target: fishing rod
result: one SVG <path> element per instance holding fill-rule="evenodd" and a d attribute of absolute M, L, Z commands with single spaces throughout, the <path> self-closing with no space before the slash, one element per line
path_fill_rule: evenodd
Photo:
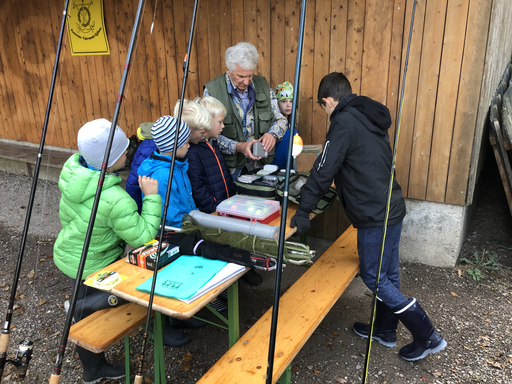
<path fill-rule="evenodd" d="M 274 290 L 274 298 L 272 310 L 271 328 L 269 342 L 268 365 L 267 364 L 266 384 L 271 384 L 272 382 L 274 359 L 277 330 L 279 302 L 284 248 L 286 225 L 288 202 L 290 171 L 292 160 L 293 134 L 293 130 L 295 126 L 296 114 L 296 110 L 300 77 L 301 60 L 306 10 L 306 6 L 307 0 L 302 0 L 301 8 L 298 45 L 297 51 L 296 66 L 294 84 L 294 90 L 290 126 L 290 139 L 288 143 L 288 147 L 284 188 L 283 192 L 282 213 L 280 222 L 280 226 L 276 275 Z"/>
<path fill-rule="evenodd" d="M 369 364 L 372 338 L 375 318 L 377 297 L 378 293 L 382 263 L 383 258 L 388 221 L 393 187 L 396 156 L 400 130 L 400 126 L 403 106 L 403 101 L 409 57 L 414 21 L 415 12 L 417 0 L 414 0 L 411 18 L 410 28 L 402 83 L 399 106 L 399 113 L 397 121 L 397 126 L 395 136 L 389 184 L 386 208 L 385 220 L 384 221 L 382 238 L 381 243 L 381 250 L 379 258 L 379 264 L 376 278 L 374 294 L 372 300 L 371 310 L 370 329 L 367 345 L 364 370 L 363 384 L 366 384 L 367 380 Z"/>
<path fill-rule="evenodd" d="M 184 101 L 186 85 L 189 71 L 189 60 L 191 51 L 196 15 L 197 14 L 198 0 L 195 0 L 190 30 L 187 52 L 184 59 L 183 68 L 184 73 L 179 107 L 177 119 L 177 127 L 175 131 L 174 139 L 175 147 L 173 151 L 168 180 L 161 223 L 160 227 L 162 236 L 164 230 L 171 192 L 177 148 L 178 139 L 181 125 L 181 119 Z M 148 304 L 148 308 L 143 337 L 142 349 L 139 361 L 137 373 L 134 380 L 134 384 L 142 384 L 143 380 L 142 371 L 147 342 L 153 302 L 154 298 L 157 278 L 158 268 L 154 268 L 152 282 Z M 155 266 L 159 265 L 160 255 L 163 241 L 158 242 L 155 262 Z"/>
<path fill-rule="evenodd" d="M 128 49 L 126 61 L 116 102 L 114 114 L 108 138 L 95 196 L 87 229 L 84 245 L 81 256 L 74 287 L 69 310 L 67 311 L 67 315 L 53 372 L 49 381 L 50 384 L 56 384 L 60 382 L 60 377 L 63 359 L 66 347 L 75 308 L 85 266 L 88 251 L 93 230 L 107 168 L 114 135 L 116 129 L 118 116 L 123 98 L 124 90 L 126 84 L 132 56 L 138 31 L 143 8 L 144 4 L 144 0 L 140 0 L 138 6 L 134 25 L 131 38 Z"/>
<path fill-rule="evenodd" d="M 49 93 L 45 116 L 38 154 L 33 178 L 25 222 L 18 256 L 17 264 L 12 285 L 10 298 L 3 330 L 0 336 L 0 382 L 6 363 L 11 363 L 20 370 L 19 378 L 23 380 L 26 374 L 32 354 L 33 343 L 25 339 L 20 345 L 15 360 L 6 359 L 10 336 L 10 326 L 12 319 L 15 297 L 20 274 L 33 206 L 35 198 L 39 173 L 42 160 L 50 113 L 53 97 L 61 51 L 67 15 L 69 0 L 66 0 L 64 7 L 56 53 Z"/>

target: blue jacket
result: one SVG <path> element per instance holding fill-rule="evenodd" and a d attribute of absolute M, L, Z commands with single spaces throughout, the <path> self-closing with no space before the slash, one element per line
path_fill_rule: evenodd
<path fill-rule="evenodd" d="M 127 179 L 126 184 L 126 192 L 134 199 L 137 204 L 138 208 L 138 212 L 140 213 L 142 208 L 142 194 L 138 182 L 138 175 L 137 171 L 142 162 L 150 156 L 153 152 L 157 150 L 157 147 L 153 139 L 144 139 L 139 145 L 134 155 L 132 160 L 130 173 Z"/>
<path fill-rule="evenodd" d="M 182 216 L 197 208 L 192 197 L 192 188 L 187 174 L 188 164 L 187 160 L 181 161 L 176 159 L 174 164 L 173 179 L 167 212 L 165 225 L 182 228 Z M 158 188 L 158 192 L 162 200 L 162 214 L 164 207 L 164 202 L 166 194 L 171 163 L 172 159 L 170 156 L 162 155 L 157 152 L 153 152 L 148 159 L 143 161 L 138 170 L 138 175 L 144 176 L 148 176 L 157 180 L 159 184 Z"/>
<path fill-rule="evenodd" d="M 271 163 L 272 165 L 276 165 L 281 169 L 285 169 L 287 160 L 289 142 L 290 138 L 290 129 L 287 129 L 281 141 L 277 141 L 275 148 L 275 153 L 273 161 Z M 292 160 L 292 168 L 295 169 L 295 167 Z M 294 134 L 298 132 L 295 130 Z"/>
<path fill-rule="evenodd" d="M 224 200 L 236 194 L 236 189 L 232 179 L 230 171 L 226 162 L 218 147 L 216 139 L 209 142 L 204 140 L 197 144 L 191 144 L 187 156 L 189 164 L 188 174 L 192 187 L 192 195 L 196 205 L 200 211 L 207 213 L 215 212 L 217 205 Z"/>

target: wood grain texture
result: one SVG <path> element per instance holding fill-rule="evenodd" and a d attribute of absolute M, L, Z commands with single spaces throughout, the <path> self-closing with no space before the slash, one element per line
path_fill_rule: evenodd
<path fill-rule="evenodd" d="M 501 53 L 512 50 L 511 2 L 507 0 L 418 0 L 406 85 L 400 137 L 397 154 L 396 173 L 406 197 L 463 205 L 472 202 L 474 188 L 480 167 L 479 157 L 488 104 L 509 58 Z M 413 0 L 308 0 L 300 84 L 297 116 L 299 128 L 305 144 L 323 144 L 330 121 L 315 101 L 320 79 L 331 71 L 343 71 L 352 83 L 354 92 L 372 97 L 388 106 L 393 119 L 389 139 L 393 143 Z M 251 41 L 261 54 L 256 73 L 266 76 L 271 88 L 284 81 L 294 82 L 301 0 L 204 0 L 199 5 L 191 58 L 186 97 L 191 98 L 201 94 L 203 84 L 224 72 L 224 53 L 226 48 L 242 41 Z M 1 3 L 0 22 L 0 138 L 39 143 L 62 14 L 62 3 L 46 0 L 17 1 Z M 137 0 L 122 2 L 104 2 L 105 25 L 111 50 L 108 56 L 71 56 L 66 30 L 55 92 L 47 144 L 76 149 L 76 133 L 87 120 L 103 117 L 112 119 L 136 12 Z M 141 122 L 155 120 L 163 114 L 171 114 L 181 91 L 183 75 L 182 65 L 187 46 L 193 7 L 193 1 L 178 0 L 171 2 L 147 2 L 145 8 L 118 122 L 128 136 L 134 134 Z M 443 9 L 448 10 L 443 24 Z"/>
<path fill-rule="evenodd" d="M 434 119 L 441 62 L 441 53 L 446 16 L 447 0 L 440 0 L 435 2 L 428 2 L 425 14 L 425 24 L 424 35 L 429 36 L 429 39 L 424 39 L 421 54 L 421 66 L 419 76 L 416 104 L 416 111 L 410 164 L 408 196 L 416 199 L 425 200 L 426 193 L 432 134 L 434 126 Z"/>
<path fill-rule="evenodd" d="M 456 32 L 465 29 L 467 21 L 469 5 L 469 0 L 453 0 L 448 3 L 444 40 L 439 80 L 439 85 L 431 150 L 426 198 L 430 201 L 439 202 L 445 202 L 446 187 L 452 142 L 457 99 L 465 35 Z"/>
<path fill-rule="evenodd" d="M 279 84 L 286 80 L 285 75 L 285 63 L 286 59 L 278 59 L 281 55 L 286 58 L 289 47 L 286 46 L 285 41 L 285 37 L 286 33 L 279 33 L 280 30 L 281 32 L 288 21 L 286 18 L 286 5 L 284 1 L 276 0 L 271 0 L 271 12 L 273 16 L 270 21 L 271 35 L 270 47 L 271 51 L 271 65 L 270 78 L 267 79 L 270 85 L 273 89 Z"/>
<path fill-rule="evenodd" d="M 333 0 L 331 4 L 331 16 L 330 47 L 330 55 L 329 72 L 340 72 L 345 73 L 346 71 L 345 65 L 347 45 L 348 8 L 349 0 Z"/>
<path fill-rule="evenodd" d="M 117 285 L 107 292 L 109 292 L 119 297 L 131 302 L 147 308 L 149 301 L 149 294 L 136 289 L 140 284 L 153 277 L 153 271 L 141 268 L 131 264 L 122 259 L 94 273 L 109 271 L 114 271 L 127 278 Z M 239 279 L 241 275 L 237 275 L 201 297 L 189 304 L 176 299 L 155 295 L 152 308 L 156 311 L 168 316 L 185 320 L 191 317 L 210 302 L 214 300 L 221 292 L 229 287 L 235 281 Z"/>
<path fill-rule="evenodd" d="M 394 3 L 390 1 L 383 2 L 378 0 L 366 0 L 366 9 L 365 13 L 362 62 L 361 71 L 361 88 L 360 93 L 373 99 L 383 104 L 386 104 L 387 92 L 387 81 L 382 81 L 382 79 L 387 79 L 389 71 L 389 60 L 382 60 L 389 57 L 390 53 Z M 375 85 L 380 83 L 383 85 L 376 87 Z"/>
<path fill-rule="evenodd" d="M 421 49 L 424 36 L 423 35 L 425 12 L 425 0 L 417 0 L 413 29 L 411 40 L 409 59 L 405 84 L 402 109 L 401 114 L 400 128 L 396 156 L 396 177 L 401 186 L 405 196 L 407 196 L 409 181 L 411 154 L 414 126 L 416 111 L 416 103 L 421 61 Z M 402 63 L 401 67 L 405 68 L 406 55 L 407 49 L 407 43 L 409 36 L 409 27 L 404 35 L 404 42 L 402 46 Z M 412 17 L 412 10 L 413 1 L 407 1 L 405 26 L 410 26 Z M 402 84 L 405 78 L 400 78 L 400 89 L 402 89 Z"/>
<path fill-rule="evenodd" d="M 274 359 L 274 366 L 272 382 L 276 383 L 284 371 L 298 353 L 344 291 L 359 270 L 359 260 L 356 248 L 356 229 L 350 227 L 340 237 L 283 295 L 280 300 Z M 272 307 L 250 328 L 198 382 L 198 384 L 217 383 L 233 384 L 240 383 L 248 384 L 265 382 L 272 313 Z"/>
<path fill-rule="evenodd" d="M 104 351 L 109 347 L 124 338 L 126 335 L 135 330 L 144 323 L 147 317 L 148 308 L 132 303 L 128 303 L 119 306 L 97 311 L 75 324 L 71 326 L 68 340 L 73 343 L 95 353 L 99 353 Z M 153 310 L 152 316 L 155 314 Z"/>
<path fill-rule="evenodd" d="M 390 111 L 392 121 L 390 129 L 388 131 L 392 147 L 394 147 L 395 134 L 396 130 L 396 126 L 399 110 L 399 101 L 401 90 L 399 87 L 402 74 L 400 66 L 402 56 L 402 44 L 407 44 L 409 28 L 404 33 L 404 26 L 405 8 L 406 0 L 395 0 L 393 16 L 393 25 L 391 33 L 391 41 L 389 63 L 389 69 L 387 90 L 386 105 Z"/>
<path fill-rule="evenodd" d="M 512 3 L 507 0 L 493 0 L 492 4 L 486 4 L 484 10 L 479 16 L 481 17 L 480 22 L 485 29 L 483 30 L 488 31 L 485 50 L 480 51 L 479 54 L 485 56 L 484 66 L 478 105 L 476 129 L 475 132 L 471 158 L 467 203 L 471 204 L 474 197 L 475 187 L 483 164 L 483 160 L 481 156 L 484 131 L 488 126 L 488 121 L 489 103 L 500 81 L 504 71 L 510 61 L 510 55 L 504 55 L 503 52 L 512 52 L 512 23 L 508 22 L 512 19 Z M 490 7 L 490 13 L 485 12 L 488 6 Z M 485 22 L 488 22 L 488 28 L 485 28 Z"/>
<path fill-rule="evenodd" d="M 466 201 L 469 172 L 467 165 L 470 161 L 476 129 L 477 112 L 482 81 L 485 56 L 481 54 L 486 50 L 487 37 L 480 32 L 488 29 L 491 5 L 488 1 L 471 1 L 470 4 L 462 65 L 458 98 L 453 131 L 453 137 L 447 183 L 445 203 L 463 205 Z"/>

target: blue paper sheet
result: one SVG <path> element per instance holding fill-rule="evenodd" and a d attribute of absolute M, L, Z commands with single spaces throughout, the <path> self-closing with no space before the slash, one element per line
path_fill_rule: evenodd
<path fill-rule="evenodd" d="M 205 284 L 223 268 L 229 263 L 218 260 L 212 260 L 197 256 L 191 256 L 183 255 L 165 268 L 158 272 L 155 290 L 155 294 L 162 296 L 175 298 L 183 300 L 191 297 Z M 135 289 L 150 293 L 152 284 L 152 278 L 150 278 Z"/>

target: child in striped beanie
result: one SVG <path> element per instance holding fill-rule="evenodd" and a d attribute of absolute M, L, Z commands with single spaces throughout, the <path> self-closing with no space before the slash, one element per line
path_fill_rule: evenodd
<path fill-rule="evenodd" d="M 164 203 L 166 194 L 173 153 L 176 150 L 176 157 L 174 167 L 171 192 L 165 224 L 166 226 L 181 227 L 183 215 L 197 209 L 192 196 L 192 191 L 190 181 L 187 175 L 188 166 L 188 162 L 185 158 L 189 147 L 190 129 L 186 122 L 181 121 L 178 129 L 177 119 L 168 115 L 159 118 L 154 124 L 151 129 L 151 133 L 158 150 L 152 153 L 149 158 L 143 161 L 138 170 L 138 174 L 142 176 L 149 176 L 159 181 L 159 193 Z M 176 130 L 178 131 L 177 137 Z"/>

